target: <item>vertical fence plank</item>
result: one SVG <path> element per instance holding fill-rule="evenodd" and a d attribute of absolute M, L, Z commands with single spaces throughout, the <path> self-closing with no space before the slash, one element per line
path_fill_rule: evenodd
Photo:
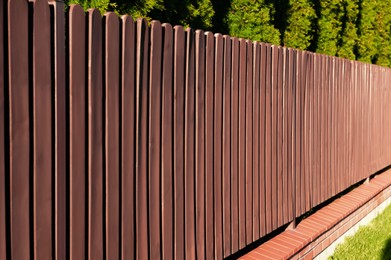
<path fill-rule="evenodd" d="M 260 131 L 260 103 L 260 58 L 261 60 L 260 51 L 261 51 L 259 42 L 254 42 L 252 47 L 253 49 L 253 88 L 252 92 L 253 100 L 253 108 L 252 106 L 253 114 L 253 118 L 252 116 L 253 124 L 253 179 L 252 183 L 253 187 L 253 212 L 252 216 L 253 226 L 253 235 L 252 239 L 255 240 L 260 237 L 260 204 L 259 202 L 260 198 L 260 187 L 259 183 L 260 173 L 260 168 L 261 166 L 259 158 L 260 146 L 260 138 L 261 140 Z"/>
<path fill-rule="evenodd" d="M 121 221 L 121 253 L 122 259 L 135 259 L 135 211 L 135 180 L 136 146 L 135 148 L 136 141 L 135 137 L 136 129 L 136 90 L 135 86 L 136 78 L 135 74 L 136 64 L 136 41 L 136 33 L 135 24 L 131 16 L 122 16 L 122 61 L 121 95 L 122 99 L 121 116 L 122 125 L 121 132 L 121 138 L 122 142 L 121 151 L 121 165 L 122 195 L 121 205 L 122 210 Z"/>
<path fill-rule="evenodd" d="M 151 42 L 150 46 L 149 83 L 149 165 L 149 188 L 149 214 L 148 218 L 149 224 L 149 234 L 150 240 L 149 247 L 149 257 L 156 259 L 161 258 L 160 221 L 161 221 L 160 204 L 160 160 L 161 142 L 160 137 L 161 127 L 161 84 L 162 62 L 162 28 L 160 22 L 154 20 L 151 24 Z"/>
<path fill-rule="evenodd" d="M 259 121 L 260 122 L 259 129 L 260 132 L 259 137 L 259 193 L 260 229 L 260 236 L 264 236 L 267 231 L 267 216 L 269 213 L 268 208 L 270 200 L 267 203 L 268 193 L 271 189 L 267 185 L 266 168 L 270 163 L 266 164 L 267 148 L 266 132 L 267 133 L 266 108 L 269 112 L 271 102 L 267 103 L 267 84 L 269 84 L 270 80 L 270 66 L 268 65 L 270 61 L 269 52 L 270 48 L 265 44 L 261 44 L 260 49 L 260 77 L 259 106 L 260 108 Z M 267 104 L 270 106 L 267 109 Z"/>
<path fill-rule="evenodd" d="M 86 168 L 86 148 L 85 144 L 86 136 L 86 126 L 85 122 L 86 118 L 85 104 L 86 92 L 85 84 L 86 80 L 85 60 L 86 52 L 85 46 L 86 42 L 85 35 L 85 16 L 84 11 L 79 5 L 72 5 L 69 11 L 69 110 L 70 123 L 69 128 L 69 157 L 70 163 L 69 167 L 70 183 L 69 199 L 70 209 L 70 225 L 69 229 L 70 235 L 70 250 L 69 255 L 71 259 L 76 259 L 85 258 L 86 254 L 85 248 L 86 246 L 86 225 L 85 221 L 86 217 L 86 200 L 85 196 L 86 180 L 85 170 Z"/>
<path fill-rule="evenodd" d="M 110 12 L 105 14 L 105 47 L 105 55 L 104 59 L 105 69 L 105 142 L 105 170 L 106 216 L 106 257 L 109 259 L 118 259 L 120 255 L 119 250 L 119 230 L 120 226 L 119 219 L 119 196 L 120 166 L 119 162 L 120 142 L 119 134 L 120 90 L 119 84 L 120 76 L 120 66 L 119 19 L 115 13 Z"/>
<path fill-rule="evenodd" d="M 195 34 L 195 59 L 196 65 L 195 70 L 196 110 L 196 139 L 195 143 L 196 147 L 195 168 L 195 180 L 196 194 L 195 198 L 196 218 L 195 228 L 196 236 L 196 254 L 197 258 L 205 258 L 205 190 L 205 116 L 205 35 L 203 31 L 197 30 Z"/>
<path fill-rule="evenodd" d="M 295 200 L 295 196 L 294 191 L 295 191 L 295 187 L 294 168 L 293 170 L 294 162 L 293 154 L 294 146 L 294 106 L 293 93 L 295 81 L 294 72 L 294 52 L 291 48 L 287 49 L 286 68 L 287 70 L 285 86 L 286 96 L 287 99 L 285 103 L 287 107 L 286 112 L 287 134 L 287 179 L 288 185 L 286 193 L 286 202 L 288 205 L 286 214 L 288 222 L 292 221 L 294 217 L 294 212 L 293 212 Z"/>
<path fill-rule="evenodd" d="M 277 165 L 278 160 L 277 151 L 277 140 L 278 136 L 277 129 L 277 117 L 278 101 L 277 97 L 278 91 L 278 78 L 277 80 L 278 72 L 278 58 L 279 54 L 278 51 L 278 47 L 273 45 L 271 48 L 272 55 L 271 64 L 271 114 L 271 133 L 270 137 L 271 145 L 271 169 L 270 173 L 271 179 L 271 210 L 272 230 L 277 229 L 278 219 L 278 192 Z"/>
<path fill-rule="evenodd" d="M 186 74 L 185 97 L 185 173 L 185 221 L 185 256 L 189 259 L 195 259 L 195 217 L 194 213 L 195 199 L 195 193 L 194 189 L 195 179 L 195 161 L 194 163 L 195 155 L 195 135 L 194 131 L 195 125 L 195 39 L 193 30 L 189 28 L 186 31 L 186 69 L 185 76 Z"/>
<path fill-rule="evenodd" d="M 246 175 L 245 160 L 246 155 L 245 144 L 246 140 L 245 139 L 246 127 L 245 123 L 246 95 L 246 76 L 247 67 L 246 69 L 247 49 L 246 42 L 244 39 L 240 39 L 239 42 L 239 83 L 239 130 L 238 128 L 239 136 L 239 148 L 238 152 L 239 166 L 239 225 L 239 250 L 245 246 L 245 224 L 246 226 L 245 211 L 245 179 Z"/>
<path fill-rule="evenodd" d="M 230 200 L 231 198 L 231 169 L 230 165 L 231 159 L 231 137 L 230 133 L 231 129 L 231 101 L 231 38 L 228 36 L 223 36 L 224 40 L 224 72 L 223 107 L 223 149 L 222 147 L 223 157 L 222 175 L 223 181 L 223 234 L 224 256 L 225 258 L 231 254 L 231 212 L 230 214 L 231 206 Z"/>
<path fill-rule="evenodd" d="M 185 34 L 182 26 L 177 26 L 173 28 L 175 32 L 174 37 L 174 115 L 174 191 L 174 208 L 175 212 L 174 237 L 175 235 L 174 243 L 175 247 L 174 249 L 175 259 L 184 259 L 185 255 L 184 254 L 185 246 L 184 242 L 185 238 L 184 221 L 184 151 L 184 139 L 185 115 L 184 117 L 185 109 L 185 92 L 184 94 L 185 82 Z"/>
<path fill-rule="evenodd" d="M 253 221 L 252 222 L 253 214 L 253 43 L 247 39 L 246 44 L 247 50 L 246 63 L 247 61 L 246 85 L 246 116 L 245 120 L 246 128 L 246 136 L 245 140 L 246 150 L 245 168 L 246 166 L 245 187 L 245 211 L 246 225 L 245 232 L 246 236 L 245 245 L 250 244 L 253 240 L 253 225 L 252 227 Z"/>
<path fill-rule="evenodd" d="M 284 55 L 282 47 L 278 47 L 277 51 L 278 53 L 277 71 L 276 86 L 276 95 L 277 101 L 276 108 L 277 106 L 276 116 L 276 131 L 276 167 L 277 189 L 277 219 L 277 226 L 281 226 L 283 223 L 284 211 L 283 209 L 284 205 L 283 194 L 286 189 L 285 184 L 285 179 L 284 177 L 285 173 L 283 170 L 283 160 L 285 160 L 283 152 L 283 145 L 284 141 L 283 136 L 283 98 L 283 78 L 285 74 L 284 67 Z"/>
<path fill-rule="evenodd" d="M 239 195 L 238 197 L 239 189 L 238 155 L 239 143 L 238 135 L 239 129 L 239 124 L 238 120 L 239 114 L 239 40 L 236 38 L 232 38 L 232 66 L 231 81 L 232 79 L 231 88 L 231 237 L 231 249 L 233 252 L 238 251 L 239 245 L 239 207 L 238 209 Z"/>
<path fill-rule="evenodd" d="M 223 259 L 222 223 L 222 172 L 221 174 L 222 166 L 222 118 L 223 116 L 222 111 L 223 105 L 222 101 L 223 87 L 223 37 L 219 34 L 215 34 L 215 64 L 214 107 L 214 178 L 214 197 L 215 227 L 215 259 Z"/>
<path fill-rule="evenodd" d="M 29 37 L 28 24 L 28 5 L 27 1 L 10 1 L 8 3 L 8 36 L 9 58 L 8 64 L 9 72 L 9 85 L 10 137 L 10 190 L 11 248 L 11 258 L 16 259 L 26 259 L 30 258 L 30 222 L 29 218 L 30 214 L 30 187 L 29 182 L 30 180 L 31 156 L 30 152 L 31 148 L 30 132 L 32 128 L 31 122 L 29 118 L 30 100 L 29 102 L 29 54 L 28 41 Z"/>
<path fill-rule="evenodd" d="M 46 1 L 40 0 L 34 1 L 33 30 L 33 125 L 34 133 L 33 142 L 34 152 L 33 156 L 34 182 L 34 257 L 37 259 L 48 259 L 52 257 L 51 215 L 52 211 L 51 207 L 52 203 L 51 171 L 52 167 L 51 154 L 52 141 L 51 134 L 51 53 L 47 51 L 50 49 L 50 18 L 49 7 Z"/>
<path fill-rule="evenodd" d="M 301 78 L 302 58 L 303 56 L 301 51 L 296 51 L 296 61 L 295 82 L 294 95 L 295 117 L 295 159 L 294 157 L 295 163 L 294 167 L 295 175 L 295 179 L 296 189 L 295 197 L 297 198 L 295 208 L 295 217 L 301 216 L 301 194 L 302 190 L 301 175 L 301 152 L 302 148 L 301 133 L 302 116 L 301 89 L 302 91 Z"/>
<path fill-rule="evenodd" d="M 55 148 L 55 175 L 54 173 L 55 182 L 55 258 L 61 260 L 66 259 L 66 206 L 66 136 L 66 74 L 65 33 L 65 6 L 64 2 L 58 1 L 52 3 L 54 10 L 54 92 L 55 134 L 54 142 Z"/>
<path fill-rule="evenodd" d="M 6 1 L 2 1 L 0 4 L 0 70 L 0 134 L 0 259 L 6 259 L 7 255 L 7 244 L 9 241 L 7 243 L 6 231 L 6 218 L 7 214 L 6 203 L 6 176 L 5 165 L 6 161 L 5 156 L 8 151 L 5 145 L 5 99 L 4 95 L 5 83 L 5 55 L 8 50 L 6 50 L 5 42 L 6 38 L 5 32 L 5 17 L 7 17 L 7 10 L 4 10 L 6 6 Z"/>
<path fill-rule="evenodd" d="M 205 259 L 213 259 L 214 255 L 214 225 L 213 221 L 214 217 L 213 204 L 214 197 L 213 186 L 213 165 L 214 161 L 213 157 L 214 145 L 214 137 L 213 133 L 214 125 L 214 116 L 213 112 L 214 102 L 214 47 L 214 35 L 210 32 L 206 32 L 206 44 L 205 71 L 205 145 L 205 197 L 205 232 L 205 238 L 206 252 Z"/>
<path fill-rule="evenodd" d="M 252 76 L 253 74 L 252 97 L 252 118 L 251 116 L 252 124 L 253 152 L 252 153 L 253 173 L 252 186 L 253 194 L 252 205 L 253 209 L 251 219 L 252 217 L 252 241 L 256 240 L 260 237 L 259 232 L 259 191 L 259 174 L 260 170 L 259 149 L 259 138 L 260 140 L 259 131 L 259 115 L 260 111 L 259 98 L 260 80 L 259 82 L 260 74 L 260 69 L 259 71 L 260 63 L 260 46 L 258 42 L 253 42 L 251 47 L 253 50 L 253 65 L 252 69 L 253 71 Z"/>
<path fill-rule="evenodd" d="M 289 200 L 289 196 L 287 195 L 289 192 L 289 188 L 290 180 L 289 182 L 288 161 L 288 128 L 287 119 L 288 115 L 287 92 L 287 88 L 289 74 L 288 59 L 288 50 L 284 48 L 281 48 L 282 56 L 281 60 L 282 65 L 283 73 L 281 80 L 281 92 L 279 98 L 281 102 L 279 113 L 282 140 L 280 140 L 281 158 L 282 156 L 281 163 L 282 179 L 283 181 L 281 199 L 282 203 L 281 220 L 281 225 L 289 222 L 288 218 L 289 214 L 288 208 Z"/>
<path fill-rule="evenodd" d="M 162 84 L 162 146 L 161 160 L 162 164 L 162 194 L 162 259 L 173 259 L 173 249 L 174 245 L 173 240 L 174 239 L 173 232 L 173 197 L 173 156 L 173 80 L 172 76 L 173 68 L 173 30 L 171 25 L 167 24 L 163 24 L 164 45 L 163 46 L 163 61 Z"/>
<path fill-rule="evenodd" d="M 266 47 L 266 65 L 265 98 L 265 152 L 265 171 L 264 175 L 265 189 L 265 204 L 266 226 L 266 233 L 270 233 L 272 230 L 272 195 L 273 191 L 272 182 L 272 122 L 272 72 L 272 48 L 269 44 Z"/>
<path fill-rule="evenodd" d="M 102 102 L 103 92 L 102 74 L 103 70 L 102 65 L 102 25 L 101 16 L 98 10 L 94 9 L 90 9 L 88 15 L 88 64 L 90 64 L 88 74 L 88 165 L 88 190 L 89 206 L 88 249 L 88 253 L 89 259 L 103 259 L 103 249 L 104 245 L 103 236 L 103 148 L 103 135 L 102 130 L 104 126 L 102 120 L 103 106 Z"/>
<path fill-rule="evenodd" d="M 149 29 L 147 25 L 147 21 L 143 19 L 137 19 L 137 48 L 136 86 L 137 90 L 136 91 L 137 104 L 136 113 L 137 117 L 136 126 L 136 145 L 137 149 L 136 162 L 136 231 L 136 258 L 140 259 L 144 259 L 148 258 L 148 245 L 149 241 L 148 226 L 148 185 L 147 181 L 148 167 L 148 88 L 148 69 L 149 65 L 148 61 L 149 33 Z"/>

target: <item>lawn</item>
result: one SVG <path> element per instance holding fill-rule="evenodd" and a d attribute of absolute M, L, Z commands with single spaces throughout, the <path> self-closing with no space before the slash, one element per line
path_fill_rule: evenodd
<path fill-rule="evenodd" d="M 329 259 L 361 259 L 365 260 L 372 259 L 377 259 L 382 260 L 391 259 L 391 206 L 388 206 L 385 210 L 374 219 L 371 223 L 366 226 L 361 227 L 355 235 L 350 237 L 347 237 L 344 242 L 337 247 L 333 256 L 329 257 Z"/>

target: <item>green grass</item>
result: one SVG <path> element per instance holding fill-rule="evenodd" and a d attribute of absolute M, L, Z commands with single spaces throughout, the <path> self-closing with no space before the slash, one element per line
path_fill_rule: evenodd
<path fill-rule="evenodd" d="M 333 256 L 329 257 L 329 259 L 364 259 L 362 260 L 375 259 L 384 260 L 391 259 L 391 206 L 389 206 L 370 223 L 366 226 L 360 227 L 357 233 L 353 236 L 346 238 L 344 242 L 337 247 Z"/>

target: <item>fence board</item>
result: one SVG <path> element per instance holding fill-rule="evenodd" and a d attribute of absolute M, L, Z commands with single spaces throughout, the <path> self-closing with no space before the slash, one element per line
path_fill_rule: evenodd
<path fill-rule="evenodd" d="M 173 259 L 173 250 L 174 246 L 173 239 L 173 219 L 174 221 L 173 212 L 173 176 L 173 106 L 173 80 L 172 76 L 173 68 L 173 30 L 171 25 L 167 24 L 163 24 L 163 33 L 164 37 L 163 54 L 162 91 L 162 151 L 161 155 L 162 169 L 162 244 L 162 259 Z"/>
<path fill-rule="evenodd" d="M 69 16 L 69 95 L 70 120 L 69 133 L 69 158 L 70 162 L 69 171 L 70 178 L 69 182 L 70 192 L 70 209 L 69 207 L 70 215 L 70 259 L 79 259 L 85 257 L 86 253 L 85 249 L 86 245 L 86 209 L 87 201 L 85 197 L 86 191 L 86 177 L 85 173 L 86 165 L 86 147 L 85 143 L 86 137 L 86 112 L 85 107 L 86 91 L 85 87 L 86 77 L 85 62 L 86 50 L 85 46 L 86 42 L 85 35 L 85 16 L 84 11 L 79 5 L 74 5 L 70 7 Z"/>
<path fill-rule="evenodd" d="M 205 32 L 206 38 L 205 77 L 205 145 L 205 187 L 205 231 L 206 259 L 213 259 L 215 250 L 214 249 L 214 225 L 213 218 L 214 220 L 213 201 L 213 165 L 214 161 L 213 157 L 214 145 L 214 138 L 213 134 L 214 124 L 214 116 L 213 112 L 214 102 L 214 35 L 210 32 Z"/>
<path fill-rule="evenodd" d="M 270 79 L 270 72 L 267 65 L 270 60 L 268 57 L 269 52 L 268 50 L 268 46 L 264 44 L 261 44 L 260 49 L 260 95 L 259 93 L 260 99 L 259 103 L 260 107 L 260 117 L 259 121 L 260 123 L 259 128 L 260 132 L 259 159 L 259 183 L 260 217 L 260 236 L 266 235 L 268 229 L 267 227 L 268 203 L 266 203 L 267 193 L 271 190 L 266 185 L 266 166 L 269 164 L 266 164 L 267 149 L 266 132 L 266 112 L 267 106 L 267 101 L 266 96 L 267 92 L 267 83 Z M 270 101 L 268 104 L 270 105 Z"/>
<path fill-rule="evenodd" d="M 136 33 L 135 24 L 131 16 L 122 16 L 122 52 L 121 66 L 122 70 L 121 77 L 121 95 L 122 99 L 121 106 L 121 138 L 122 142 L 121 147 L 121 170 L 122 192 L 121 209 L 122 215 L 120 216 L 121 220 L 121 255 L 123 259 L 128 259 L 135 258 L 135 207 L 135 174 L 136 152 L 135 147 L 136 119 L 136 90 L 135 86 L 136 78 L 135 72 L 136 66 L 136 43 L 135 39 Z"/>
<path fill-rule="evenodd" d="M 33 101 L 33 143 L 34 195 L 34 257 L 37 259 L 48 259 L 52 257 L 52 236 L 51 227 L 52 199 L 51 186 L 52 182 L 51 178 L 52 162 L 51 150 L 52 146 L 51 127 L 51 120 L 52 116 L 51 105 L 51 61 L 50 59 L 51 53 L 47 51 L 50 49 L 50 15 L 49 7 L 45 1 L 38 0 L 34 2 L 33 27 Z"/>
<path fill-rule="evenodd" d="M 246 228 L 246 240 L 245 244 L 247 245 L 252 242 L 253 232 L 252 220 L 253 216 L 253 134 L 253 69 L 253 47 L 252 42 L 247 40 L 246 42 L 247 52 L 246 60 L 247 64 L 246 83 L 246 125 L 246 136 L 245 140 L 246 150 L 246 158 L 245 165 L 246 169 L 245 184 L 245 190 L 246 194 L 245 198 L 245 202 Z"/>
<path fill-rule="evenodd" d="M 102 72 L 103 74 L 102 61 L 102 19 L 98 10 L 94 9 L 90 9 L 88 13 L 88 51 L 88 63 L 90 64 L 88 74 L 88 105 L 89 109 L 88 114 L 88 181 L 89 215 L 88 240 L 89 246 L 88 253 L 89 259 L 103 259 L 103 248 L 105 247 L 103 239 L 103 161 L 103 135 L 102 130 L 104 126 L 102 120 L 103 106 L 102 101 L 103 95 L 103 91 Z"/>
<path fill-rule="evenodd" d="M 223 37 L 219 34 L 215 34 L 215 57 L 214 100 L 214 209 L 215 247 L 215 259 L 223 259 L 222 219 L 223 219 L 222 214 L 222 175 L 221 171 L 222 167 L 222 121 L 223 113 L 222 115 L 223 107 L 222 99 L 223 89 Z"/>
<path fill-rule="evenodd" d="M 194 209 L 195 201 L 195 192 L 194 188 L 195 182 L 195 174 L 194 170 L 195 162 L 194 163 L 195 155 L 195 135 L 194 131 L 195 125 L 195 88 L 194 84 L 195 78 L 195 45 L 194 34 L 191 28 L 187 28 L 186 31 L 186 64 L 185 107 L 185 186 L 185 256 L 189 259 L 196 259 L 195 250 L 195 213 Z"/>
<path fill-rule="evenodd" d="M 254 42 L 252 47 L 253 49 L 253 91 L 252 89 L 253 97 L 253 108 L 252 106 L 253 114 L 252 120 L 253 122 L 253 179 L 252 183 L 253 187 L 253 212 L 252 216 L 253 226 L 253 235 L 252 239 L 255 240 L 260 237 L 260 188 L 259 184 L 260 174 L 260 169 L 261 167 L 259 158 L 260 148 L 260 116 L 260 50 L 260 45 L 258 42 Z"/>
<path fill-rule="evenodd" d="M 240 39 L 239 42 L 239 113 L 239 135 L 238 139 L 239 143 L 238 157 L 239 161 L 239 213 L 239 250 L 245 246 L 246 233 L 245 204 L 245 193 L 246 195 L 245 184 L 246 171 L 245 162 L 245 152 L 246 154 L 245 145 L 245 138 L 246 128 L 245 121 L 246 117 L 245 113 L 246 105 L 246 85 L 247 69 L 246 65 L 247 55 L 247 48 L 245 39 Z"/>
<path fill-rule="evenodd" d="M 5 44 L 6 39 L 5 24 L 6 24 L 5 20 L 7 9 L 6 1 L 3 1 L 0 5 L 0 69 L 0 125 L 4 126 L 0 128 L 0 259 L 6 259 L 7 255 L 7 244 L 9 241 L 6 236 L 6 217 L 8 214 L 8 209 L 6 209 L 6 198 L 5 194 L 7 185 L 6 184 L 6 176 L 5 165 L 6 161 L 5 156 L 9 151 L 5 144 L 5 129 L 6 125 L 5 118 L 5 99 L 4 95 L 5 81 L 5 56 L 7 52 Z"/>
<path fill-rule="evenodd" d="M 161 142 L 160 138 L 161 126 L 161 96 L 162 50 L 162 28 L 160 22 L 154 20 L 151 24 L 151 33 L 149 75 L 149 141 L 149 175 L 148 177 L 149 183 L 148 187 L 149 191 L 149 234 L 150 240 L 149 247 L 149 257 L 156 259 L 161 258 L 160 221 L 161 220 L 160 205 L 161 198 L 160 197 L 160 170 L 161 148 L 160 146 Z"/>
<path fill-rule="evenodd" d="M 149 241 L 148 230 L 148 198 L 147 182 L 148 166 L 147 164 L 148 160 L 148 65 L 149 29 L 147 25 L 147 21 L 143 19 L 137 19 L 137 37 L 137 49 L 136 86 L 137 109 L 136 112 L 137 116 L 136 127 L 136 146 L 137 148 L 136 163 L 136 219 L 137 223 L 136 228 L 136 258 L 143 259 L 148 258 L 148 245 Z"/>
<path fill-rule="evenodd" d="M 30 189 L 30 170 L 32 165 L 30 160 L 32 156 L 31 151 L 31 138 L 32 124 L 28 114 L 32 105 L 29 98 L 29 54 L 28 41 L 29 37 L 28 24 L 29 13 L 27 1 L 10 1 L 8 3 L 8 35 L 9 59 L 8 63 L 9 75 L 9 95 L 10 113 L 9 117 L 10 131 L 10 189 L 11 249 L 11 258 L 20 259 L 30 259 L 30 234 L 31 230 L 29 217 L 30 213 Z"/>
<path fill-rule="evenodd" d="M 120 227 L 119 218 L 119 199 L 120 163 L 119 165 L 120 157 L 119 119 L 120 104 L 119 100 L 120 94 L 120 89 L 119 85 L 120 73 L 119 65 L 120 65 L 119 23 L 119 19 L 116 14 L 111 12 L 105 14 L 105 36 L 105 44 L 104 48 L 105 56 L 105 88 L 104 92 L 105 102 L 105 169 L 106 215 L 106 246 L 106 257 L 118 259 L 120 255 L 119 250 L 119 231 Z"/>
<path fill-rule="evenodd" d="M 53 2 L 53 1 L 49 3 L 53 6 L 53 16 L 54 24 L 53 28 L 54 40 L 53 39 L 54 44 L 53 48 L 54 52 L 54 104 L 55 136 L 54 140 L 55 152 L 54 156 L 55 170 L 54 178 L 55 180 L 55 229 L 55 257 L 59 260 L 66 260 L 66 240 L 66 226 L 67 222 L 66 215 L 66 191 L 66 182 L 67 178 L 66 173 L 66 141 L 66 86 L 66 63 L 65 44 L 66 40 L 65 29 L 65 3 L 60 1 Z"/>
<path fill-rule="evenodd" d="M 295 202 L 294 200 L 295 196 L 294 192 L 295 188 L 295 181 L 293 173 L 294 159 L 293 161 L 294 139 L 294 102 L 293 98 L 294 82 L 294 51 L 290 48 L 286 50 L 286 67 L 287 71 L 286 74 L 285 94 L 287 107 L 285 111 L 286 113 L 287 133 L 287 174 L 287 190 L 286 194 L 287 212 L 285 213 L 287 218 L 286 221 L 289 222 L 293 220 L 294 216 L 293 206 Z"/>
<path fill-rule="evenodd" d="M 239 247 L 239 209 L 238 205 L 239 201 L 239 183 L 238 160 L 239 138 L 238 140 L 239 124 L 238 120 L 239 114 L 239 40 L 236 38 L 232 38 L 232 71 L 231 75 L 232 79 L 231 88 L 231 237 L 231 251 L 237 251 Z"/>
<path fill-rule="evenodd" d="M 277 206 L 277 214 L 276 212 L 277 220 L 277 226 L 281 226 L 283 222 L 284 212 L 284 201 L 283 196 L 285 188 L 285 180 L 284 176 L 286 171 L 283 172 L 283 162 L 284 158 L 283 149 L 283 141 L 284 143 L 283 134 L 283 96 L 283 88 L 284 66 L 284 55 L 282 47 L 278 47 L 277 51 L 278 55 L 277 67 L 278 69 L 277 75 L 276 90 L 277 107 L 276 116 L 276 123 L 277 127 L 276 136 L 276 167 L 277 189 L 277 200 L 274 201 L 278 203 Z"/>
<path fill-rule="evenodd" d="M 196 192 L 195 201 L 196 205 L 195 226 L 196 237 L 195 241 L 196 245 L 196 254 L 197 258 L 205 258 L 205 197 L 205 122 L 205 35 L 203 31 L 197 30 L 195 33 L 195 74 L 195 86 L 196 94 L 195 98 L 196 102 L 196 116 L 195 120 L 196 128 L 195 146 L 196 144 L 195 171 Z"/>
<path fill-rule="evenodd" d="M 230 256 L 231 252 L 231 202 L 230 204 L 231 196 L 231 169 L 230 165 L 231 159 L 231 134 L 230 136 L 231 128 L 231 60 L 231 38 L 228 36 L 223 36 L 224 40 L 224 72 L 223 105 L 223 145 L 222 149 L 223 153 L 223 166 L 222 170 L 223 186 L 223 233 L 224 257 Z"/>
<path fill-rule="evenodd" d="M 174 226 L 175 238 L 174 244 L 175 246 L 174 251 L 176 259 L 184 259 L 184 254 L 185 246 L 184 242 L 185 238 L 184 221 L 184 156 L 184 134 L 185 120 L 184 116 L 185 110 L 185 95 L 184 91 L 185 85 L 185 77 L 184 73 L 185 61 L 185 34 L 182 26 L 176 26 L 174 29 L 174 95 L 174 160 L 175 167 L 174 172 L 174 196 L 175 222 Z"/>
<path fill-rule="evenodd" d="M 271 172 L 269 173 L 271 176 L 271 211 L 272 225 L 271 227 L 273 231 L 278 225 L 278 187 L 278 174 L 277 170 L 278 156 L 277 150 L 278 130 L 278 126 L 277 122 L 278 118 L 277 112 L 278 108 L 278 57 L 279 55 L 277 46 L 272 45 L 271 48 L 272 55 L 271 66 L 271 136 Z"/>

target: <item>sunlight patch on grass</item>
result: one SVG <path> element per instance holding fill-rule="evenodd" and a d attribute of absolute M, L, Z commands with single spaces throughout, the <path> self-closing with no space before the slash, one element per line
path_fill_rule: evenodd
<path fill-rule="evenodd" d="M 388 206 L 385 210 L 374 219 L 371 223 L 366 226 L 360 227 L 357 233 L 353 236 L 346 238 L 344 242 L 337 247 L 333 256 L 329 257 L 329 260 L 342 259 L 355 259 L 359 260 L 361 259 L 366 260 L 370 259 L 387 260 L 391 260 L 391 206 Z"/>

